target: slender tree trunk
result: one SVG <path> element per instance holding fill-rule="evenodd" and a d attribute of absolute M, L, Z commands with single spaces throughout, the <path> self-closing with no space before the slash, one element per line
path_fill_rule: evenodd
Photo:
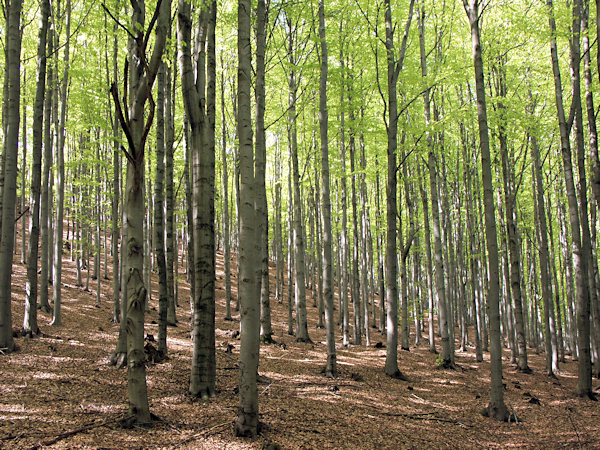
<path fill-rule="evenodd" d="M 29 236 L 29 253 L 27 257 L 27 275 L 25 312 L 23 326 L 23 332 L 30 336 L 38 334 L 37 311 L 38 283 L 37 269 L 38 259 L 38 249 L 40 226 L 39 222 L 40 208 L 41 168 L 44 112 L 44 97 L 46 93 L 47 43 L 49 17 L 50 13 L 50 0 L 43 0 L 41 4 L 41 14 L 37 58 L 36 88 L 33 119 L 32 177 L 31 182 L 31 224 Z M 25 233 L 22 233 L 22 240 L 25 241 Z"/>
<path fill-rule="evenodd" d="M 515 207 L 517 191 L 513 191 L 513 170 L 514 164 L 508 153 L 508 139 L 506 131 L 507 122 L 506 115 L 506 109 L 503 102 L 507 94 L 506 76 L 504 68 L 504 59 L 501 60 L 497 69 L 497 93 L 500 98 L 498 105 L 498 110 L 500 114 L 500 124 L 498 130 L 498 135 L 500 147 L 502 168 L 506 226 L 506 237 L 508 245 L 510 265 L 509 275 L 510 289 L 514 310 L 517 352 L 518 356 L 518 370 L 525 373 L 532 373 L 528 365 L 526 341 L 523 323 L 523 314 L 521 288 L 521 267 Z"/>
<path fill-rule="evenodd" d="M 259 232 L 261 284 L 260 294 L 261 300 L 261 327 L 260 334 L 262 342 L 273 343 L 271 324 L 269 275 L 268 222 L 268 212 L 266 188 L 266 140 L 264 119 L 265 111 L 265 73 L 266 27 L 268 20 L 268 8 L 265 0 L 258 0 L 256 11 L 256 61 L 255 98 L 256 108 L 255 115 L 256 137 L 256 152 L 255 169 L 257 196 L 256 212 L 259 223 Z"/>
<path fill-rule="evenodd" d="M 201 11 L 198 35 L 197 74 L 192 65 L 191 42 L 191 16 L 190 5 L 184 0 L 180 0 L 178 18 L 178 37 L 180 49 L 180 62 L 185 110 L 190 120 L 191 136 L 193 191 L 193 201 L 194 281 L 195 285 L 193 301 L 193 342 L 192 371 L 189 390 L 192 395 L 207 399 L 215 395 L 216 370 L 214 337 L 215 329 L 215 281 L 214 196 L 215 163 L 214 147 L 215 81 L 215 58 L 214 47 L 216 16 L 216 2 L 212 2 Z"/>
<path fill-rule="evenodd" d="M 288 335 L 294 335 L 293 316 L 293 304 L 294 286 L 295 282 L 294 278 L 295 266 L 293 243 L 294 209 L 292 193 L 292 181 L 291 159 L 288 159 L 288 296 Z"/>
<path fill-rule="evenodd" d="M 305 250 L 303 226 L 302 221 L 302 201 L 300 191 L 300 179 L 298 159 L 297 131 L 296 126 L 296 100 L 298 88 L 295 71 L 292 69 L 289 74 L 289 114 L 288 114 L 290 125 L 290 155 L 292 163 L 294 216 L 294 242 L 295 296 L 297 329 L 296 330 L 296 339 L 300 342 L 310 342 L 307 325 L 306 298 L 305 255 Z M 291 66 L 295 65 L 294 46 L 293 34 L 290 29 L 289 38 L 289 55 Z"/>
<path fill-rule="evenodd" d="M 570 221 L 577 301 L 577 318 L 579 361 L 577 392 L 578 396 L 593 397 L 591 377 L 590 340 L 590 302 L 588 272 L 590 247 L 589 242 L 589 227 L 587 215 L 587 194 L 584 161 L 583 156 L 583 128 L 580 98 L 580 85 L 579 80 L 580 60 L 581 0 L 574 0 L 573 7 L 572 38 L 570 44 L 570 51 L 573 97 L 575 113 L 576 131 L 576 138 L 578 150 L 578 163 L 580 179 L 578 192 L 576 192 L 569 134 L 570 128 L 567 123 L 563 104 L 562 87 L 558 58 L 558 51 L 556 41 L 556 26 L 554 17 L 552 0 L 547 0 L 549 11 L 549 22 L 551 34 L 551 52 L 555 89 L 555 96 L 561 141 L 561 149 Z M 581 204 L 578 206 L 578 197 Z"/>
<path fill-rule="evenodd" d="M 52 281 L 53 289 L 54 316 L 51 325 L 58 326 L 62 325 L 61 314 L 62 261 L 63 226 L 64 206 L 64 155 L 66 128 L 66 120 L 67 98 L 69 81 L 69 66 L 71 6 L 71 0 L 67 0 L 66 7 L 66 42 L 64 48 L 64 69 L 62 81 L 62 85 L 60 89 L 60 113 L 58 127 L 57 131 L 58 135 L 56 177 L 57 175 L 56 218 L 56 223 L 54 229 L 54 241 Z"/>
<path fill-rule="evenodd" d="M 120 153 L 117 141 L 119 135 L 118 120 L 115 113 L 113 121 L 113 176 L 112 214 L 112 232 L 111 236 L 112 252 L 113 292 L 113 298 L 114 304 L 112 321 L 119 323 L 122 317 L 121 310 L 120 274 L 119 265 L 119 239 L 120 233 L 119 226 L 120 185 L 121 166 Z M 117 80 L 118 74 L 118 41 L 117 34 L 118 26 L 115 22 L 113 30 L 114 35 L 113 44 L 113 79 Z"/>
<path fill-rule="evenodd" d="M 349 128 L 349 140 L 351 183 L 352 226 L 353 240 L 351 259 L 351 293 L 354 317 L 353 330 L 353 340 L 355 345 L 362 345 L 361 306 L 359 267 L 359 260 L 360 236 L 358 220 L 357 195 L 356 190 L 355 159 L 356 147 L 354 125 Z M 355 118 L 354 111 L 352 105 L 352 77 L 349 77 L 348 88 L 348 103 L 350 106 L 349 117 L 350 123 L 354 124 Z"/>
<path fill-rule="evenodd" d="M 171 305 L 172 315 L 177 322 L 176 313 L 177 299 L 175 294 L 177 281 L 174 269 L 174 262 L 176 249 L 174 215 L 175 204 L 174 181 L 174 103 L 173 99 L 174 95 L 173 87 L 176 82 L 176 63 L 169 63 L 165 69 L 165 170 L 165 210 L 166 234 L 165 238 L 166 260 L 166 271 L 168 305 Z M 176 61 L 176 52 L 175 54 L 172 61 Z M 171 37 L 171 31 L 169 30 L 169 40 Z M 175 70 L 175 76 L 172 75 Z"/>
<path fill-rule="evenodd" d="M 554 372 L 559 370 L 556 348 L 556 334 L 554 324 L 554 306 L 552 296 L 550 275 L 549 272 L 549 263 L 548 240 L 546 217 L 546 208 L 544 202 L 544 188 L 542 178 L 542 167 L 537 140 L 533 135 L 531 140 L 534 162 L 535 184 L 536 190 L 535 194 L 538 224 L 539 224 L 540 252 L 540 264 L 542 291 L 542 297 L 544 305 L 544 322 L 546 331 L 545 336 L 546 340 L 545 344 L 546 356 L 546 375 L 555 377 Z"/>
<path fill-rule="evenodd" d="M 334 289 L 332 263 L 332 236 L 330 190 L 329 167 L 328 132 L 327 84 L 328 70 L 328 62 L 327 43 L 325 33 L 325 23 L 324 0 L 319 0 L 319 35 L 321 51 L 319 98 L 319 114 L 321 149 L 321 211 L 323 227 L 323 252 L 322 256 L 323 274 L 323 294 L 325 306 L 325 315 L 327 358 L 325 373 L 326 377 L 337 377 L 337 372 L 334 327 L 333 305 Z"/>
<path fill-rule="evenodd" d="M 449 314 L 446 299 L 446 291 L 444 277 L 443 251 L 442 247 L 441 230 L 439 212 L 437 177 L 437 164 L 433 149 L 429 149 L 428 163 L 430 175 L 430 183 L 432 210 L 434 242 L 435 268 L 435 283 L 438 301 L 439 316 L 440 320 L 442 353 L 443 367 L 450 368 L 453 366 L 451 356 L 448 317 Z"/>
<path fill-rule="evenodd" d="M 154 213 L 153 222 L 154 238 L 154 253 L 158 268 L 158 284 L 159 288 L 158 297 L 158 351 L 166 355 L 167 351 L 167 319 L 168 297 L 167 272 L 165 252 L 164 229 L 164 219 L 163 215 L 164 205 L 164 193 L 163 184 L 165 172 L 165 95 L 165 63 L 163 62 L 159 70 L 157 77 L 157 111 L 156 134 L 156 165 L 154 185 Z"/>
<path fill-rule="evenodd" d="M 253 437 L 260 432 L 258 401 L 257 382 L 259 355 L 260 297 L 260 278 L 257 279 L 257 267 L 260 259 L 258 239 L 259 235 L 259 220 L 254 207 L 257 197 L 254 169 L 255 165 L 251 120 L 250 84 L 251 80 L 251 51 L 250 28 L 251 2 L 247 0 L 239 0 L 238 5 L 238 120 L 240 163 L 240 231 L 239 290 L 241 313 L 240 400 L 235 428 L 236 436 Z"/>
<path fill-rule="evenodd" d="M 51 310 L 48 299 L 48 236 L 49 232 L 48 223 L 48 190 L 50 167 L 52 163 L 52 155 L 51 114 L 54 101 L 55 86 L 54 67 L 51 63 L 47 70 L 47 81 L 48 87 L 44 107 L 44 129 L 43 160 L 41 184 L 40 229 L 41 240 L 40 251 L 39 309 L 48 314 Z M 51 54 L 54 50 L 54 24 L 52 23 L 49 33 L 48 40 L 48 49 L 47 54 Z"/>
<path fill-rule="evenodd" d="M 121 125 L 127 138 L 128 147 L 125 151 L 128 159 L 125 198 L 125 221 L 127 224 L 126 257 L 126 295 L 127 299 L 126 318 L 127 344 L 129 411 L 134 424 L 147 424 L 151 422 L 147 392 L 144 347 L 144 309 L 146 301 L 147 290 L 143 280 L 143 223 L 145 218 L 143 190 L 145 165 L 144 158 L 146 138 L 150 130 L 154 114 L 154 101 L 150 95 L 163 54 L 170 16 L 171 4 L 169 0 L 163 0 L 160 5 L 156 27 L 156 36 L 151 57 L 146 61 L 144 41 L 149 37 L 144 35 L 144 27 L 145 5 L 143 0 L 133 1 L 132 28 L 136 34 L 135 39 L 129 38 L 129 57 L 130 61 L 127 92 L 131 95 L 128 103 L 126 98 L 122 107 L 116 83 L 112 84 L 111 91 Z M 150 108 L 147 119 L 145 106 L 149 100 Z M 127 119 L 123 113 L 123 106 L 128 110 Z"/>
<path fill-rule="evenodd" d="M 397 146 L 398 113 L 397 102 L 397 84 L 399 72 L 402 68 L 414 6 L 414 0 L 410 1 L 408 16 L 398 57 L 395 54 L 393 33 L 394 27 L 390 0 L 385 0 L 386 51 L 387 55 L 388 101 L 387 134 L 387 184 L 386 188 L 387 200 L 386 282 L 387 316 L 387 347 L 385 367 L 385 373 L 389 376 L 400 379 L 404 379 L 403 374 L 399 371 L 397 358 L 398 332 L 397 314 L 398 310 L 397 265 L 396 223 L 397 219 L 397 160 L 396 156 Z"/>
<path fill-rule="evenodd" d="M 229 207 L 228 189 L 229 189 L 227 158 L 227 148 L 226 146 L 227 132 L 225 110 L 225 90 L 224 69 L 221 75 L 221 105 L 222 127 L 222 179 L 223 201 L 223 230 L 224 252 L 224 268 L 225 280 L 226 302 L 226 309 L 225 320 L 232 320 L 231 313 L 231 278 L 230 261 L 231 257 L 230 252 Z M 221 65 L 223 68 L 223 59 L 221 54 Z"/>
<path fill-rule="evenodd" d="M 8 86 L 7 96 L 3 98 L 7 104 L 6 115 L 5 154 L 4 184 L 2 191 L 2 219 L 0 239 L 0 347 L 6 352 L 12 352 L 15 346 L 12 334 L 11 297 L 12 288 L 11 283 L 12 262 L 14 243 L 15 211 L 17 170 L 20 111 L 20 65 L 21 45 L 20 18 L 22 6 L 22 0 L 11 0 L 6 7 L 7 16 L 6 41 L 7 48 L 6 75 Z"/>
<path fill-rule="evenodd" d="M 20 263 L 24 265 L 26 264 L 26 253 L 27 249 L 26 236 L 26 211 L 25 207 L 26 201 L 26 197 L 25 193 L 26 187 L 27 161 L 27 108 L 23 106 L 22 131 L 22 161 L 21 165 L 20 200 L 21 231 L 21 246 Z M 24 68 L 23 73 L 23 83 L 26 84 L 26 73 Z M 16 239 L 17 227 L 15 227 L 15 247 L 17 244 Z M 39 46 L 41 41 L 37 41 Z M 43 98 L 42 100 L 42 108 L 43 106 Z M 44 38 L 44 45 L 45 43 L 45 36 Z M 41 114 L 43 115 L 43 110 Z"/>
<path fill-rule="evenodd" d="M 486 242 L 489 265 L 489 284 L 487 300 L 490 328 L 490 346 L 491 380 L 490 402 L 485 411 L 486 415 L 498 420 L 506 420 L 508 416 L 508 411 L 504 401 L 502 381 L 502 353 L 500 333 L 499 299 L 500 293 L 498 253 L 494 203 L 493 196 L 493 184 L 488 129 L 482 54 L 480 40 L 479 17 L 479 0 L 462 0 L 470 23 L 476 86 L 478 123 L 481 152 L 482 177 L 484 196 Z"/>
<path fill-rule="evenodd" d="M 346 348 L 349 344 L 349 319 L 348 296 L 348 273 L 347 269 L 348 251 L 347 222 L 347 198 L 346 169 L 346 154 L 345 131 L 345 109 L 344 88 L 342 88 L 340 95 L 340 138 L 341 176 L 341 213 L 342 211 L 340 254 L 340 293 L 342 306 L 340 313 L 342 316 L 342 329 L 343 343 Z M 340 59 L 342 82 L 342 86 L 344 86 L 345 80 L 345 62 L 343 52 L 345 46 L 341 46 L 340 53 Z M 342 28 L 342 24 L 340 24 L 340 29 Z"/>

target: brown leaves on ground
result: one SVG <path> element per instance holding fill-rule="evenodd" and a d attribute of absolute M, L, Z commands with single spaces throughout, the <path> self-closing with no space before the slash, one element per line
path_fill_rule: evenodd
<path fill-rule="evenodd" d="M 487 405 L 489 380 L 489 354 L 481 365 L 475 362 L 473 347 L 466 353 L 457 353 L 458 370 L 438 370 L 427 345 L 400 353 L 399 366 L 409 381 L 399 381 L 384 375 L 385 348 L 374 344 L 385 339 L 371 329 L 373 346 L 342 347 L 337 330 L 339 378 L 329 379 L 320 374 L 326 360 L 324 330 L 316 328 L 317 309 L 309 305 L 309 332 L 314 344 L 299 343 L 287 333 L 287 303 L 271 299 L 275 345 L 261 345 L 259 392 L 262 435 L 253 441 L 233 437 L 233 426 L 238 405 L 239 314 L 234 321 L 223 321 L 225 309 L 222 258 L 219 254 L 217 280 L 217 398 L 205 403 L 187 396 L 192 348 L 189 325 L 189 292 L 186 282 L 179 283 L 178 327 L 168 329 L 168 359 L 158 364 L 149 363 L 147 377 L 150 407 L 157 420 L 151 429 L 125 429 L 118 424 L 127 414 L 126 372 L 109 366 L 108 359 L 116 344 L 118 325 L 110 322 L 112 308 L 111 281 L 102 279 L 101 307 L 95 307 L 95 294 L 75 287 L 75 264 L 64 260 L 63 327 L 49 327 L 51 317 L 40 312 L 39 321 L 43 336 L 32 339 L 16 338 L 19 351 L 0 357 L 0 448 L 56 447 L 91 447 L 114 448 L 142 447 L 189 448 L 316 448 L 495 447 L 592 447 L 600 444 L 600 404 L 575 397 L 577 365 L 571 361 L 564 363 L 558 381 L 544 376 L 544 355 L 529 355 L 534 374 L 521 374 L 504 359 L 505 401 L 518 423 L 500 423 L 481 416 L 479 412 Z M 26 269 L 15 260 L 13 279 L 13 327 L 22 323 Z M 146 318 L 146 333 L 157 337 L 157 287 L 154 279 L 152 300 Z"/>

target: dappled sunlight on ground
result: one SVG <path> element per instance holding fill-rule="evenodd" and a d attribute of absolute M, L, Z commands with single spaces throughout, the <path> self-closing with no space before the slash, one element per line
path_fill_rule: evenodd
<path fill-rule="evenodd" d="M 399 352 L 399 368 L 409 379 L 401 382 L 383 374 L 386 349 L 372 347 L 386 339 L 376 329 L 371 329 L 372 346 L 342 346 L 338 327 L 336 331 L 339 378 L 332 379 L 323 377 L 326 355 L 324 329 L 317 329 L 317 311 L 309 300 L 309 334 L 314 343 L 295 343 L 295 337 L 287 334 L 287 297 L 282 304 L 271 298 L 274 344 L 261 346 L 258 389 L 261 420 L 264 424 L 262 436 L 250 441 L 233 437 L 233 425 L 238 409 L 239 353 L 239 312 L 234 311 L 237 279 L 233 278 L 232 321 L 223 321 L 225 309 L 221 253 L 217 257 L 217 316 L 216 321 L 217 397 L 207 403 L 187 396 L 192 351 L 189 324 L 189 290 L 183 281 L 179 287 L 178 327 L 168 327 L 169 360 L 146 366 L 150 408 L 159 419 L 150 430 L 123 430 L 117 423 L 127 412 L 127 372 L 108 366 L 109 357 L 116 345 L 119 325 L 112 322 L 112 279 L 102 281 L 101 304 L 96 306 L 95 281 L 90 280 L 90 292 L 76 286 L 74 263 L 64 259 L 63 327 L 49 327 L 51 316 L 39 313 L 39 322 L 43 335 L 32 339 L 16 338 L 19 351 L 0 358 L 0 447 L 15 448 L 50 445 L 63 448 L 84 447 L 182 447 L 214 449 L 261 448 L 266 442 L 276 442 L 284 448 L 451 448 L 559 447 L 594 447 L 600 442 L 600 408 L 594 403 L 574 397 L 578 365 L 571 361 L 561 365 L 558 381 L 544 376 L 544 355 L 529 354 L 533 375 L 520 374 L 508 361 L 508 350 L 504 360 L 505 401 L 517 416 L 520 424 L 497 423 L 478 414 L 487 405 L 489 394 L 489 354 L 478 364 L 472 346 L 465 352 L 456 352 L 457 371 L 436 368 L 436 355 L 431 354 L 425 337 L 422 346 Z M 13 325 L 22 323 L 26 267 L 15 263 L 13 279 Z M 152 300 L 146 318 L 146 332 L 157 338 L 157 284 L 154 278 Z"/>

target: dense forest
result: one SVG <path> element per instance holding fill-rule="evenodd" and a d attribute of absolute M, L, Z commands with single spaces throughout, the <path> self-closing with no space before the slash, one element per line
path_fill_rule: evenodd
<path fill-rule="evenodd" d="M 327 0 L 129 0 L 4 0 L 0 62 L 3 70 L 0 188 L 0 374 L 3 397 L 0 401 L 0 446 L 167 446 L 360 447 L 537 445 L 514 427 L 529 426 L 539 445 L 598 445 L 595 377 L 600 379 L 600 280 L 597 237 L 600 182 L 597 129 L 600 73 L 600 0 L 485 0 Z M 28 430 L 21 412 L 44 414 L 44 402 L 15 393 L 46 378 L 54 380 L 49 401 L 77 405 L 95 420 L 56 418 L 70 424 L 50 435 L 50 422 Z M 530 409 L 544 404 L 562 411 L 559 423 L 545 422 Z M 189 424 L 194 415 L 211 418 L 200 431 Z M 347 417 L 351 432 L 332 417 L 337 413 Z M 181 403 L 186 420 L 170 417 Z M 120 436 L 111 442 L 100 430 L 107 428 Z M 321 393 L 298 391 L 298 386 L 315 387 Z M 489 427 L 490 436 L 468 434 Z M 353 441 L 340 442 L 343 433 L 352 433 Z M 448 426 L 457 429 L 444 441 Z M 412 423 L 398 430 L 397 421 Z"/>

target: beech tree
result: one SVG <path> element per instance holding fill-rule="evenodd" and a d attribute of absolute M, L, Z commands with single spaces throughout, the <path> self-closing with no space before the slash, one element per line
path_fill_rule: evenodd
<path fill-rule="evenodd" d="M 163 0 L 153 13 L 153 17 L 147 30 L 145 26 L 145 0 L 133 1 L 131 24 L 133 31 L 129 30 L 129 63 L 125 67 L 128 83 L 124 89 L 124 98 L 122 104 L 116 82 L 112 83 L 111 90 L 120 124 L 127 139 L 127 148 L 122 149 L 127 159 L 127 181 L 125 193 L 125 219 L 127 223 L 127 255 L 125 272 L 127 305 L 126 312 L 128 387 L 130 413 L 134 422 L 141 425 L 151 423 L 147 392 L 144 348 L 144 312 L 147 290 L 143 280 L 143 243 L 144 199 L 143 195 L 145 160 L 145 145 L 153 119 L 155 103 L 150 92 L 157 75 L 165 45 L 171 7 L 169 0 Z M 151 57 L 147 59 L 146 53 L 149 36 L 156 25 L 156 37 Z M 145 118 L 147 102 L 150 107 L 148 117 Z"/>
<path fill-rule="evenodd" d="M 11 292 L 12 258 L 14 246 L 15 213 L 18 147 L 20 115 L 20 75 L 21 35 L 20 31 L 22 0 L 12 0 L 6 3 L 6 64 L 5 85 L 7 86 L 5 98 L 6 107 L 4 144 L 2 200 L 2 221 L 0 229 L 0 347 L 6 352 L 12 352 L 15 346 L 12 333 Z"/>

